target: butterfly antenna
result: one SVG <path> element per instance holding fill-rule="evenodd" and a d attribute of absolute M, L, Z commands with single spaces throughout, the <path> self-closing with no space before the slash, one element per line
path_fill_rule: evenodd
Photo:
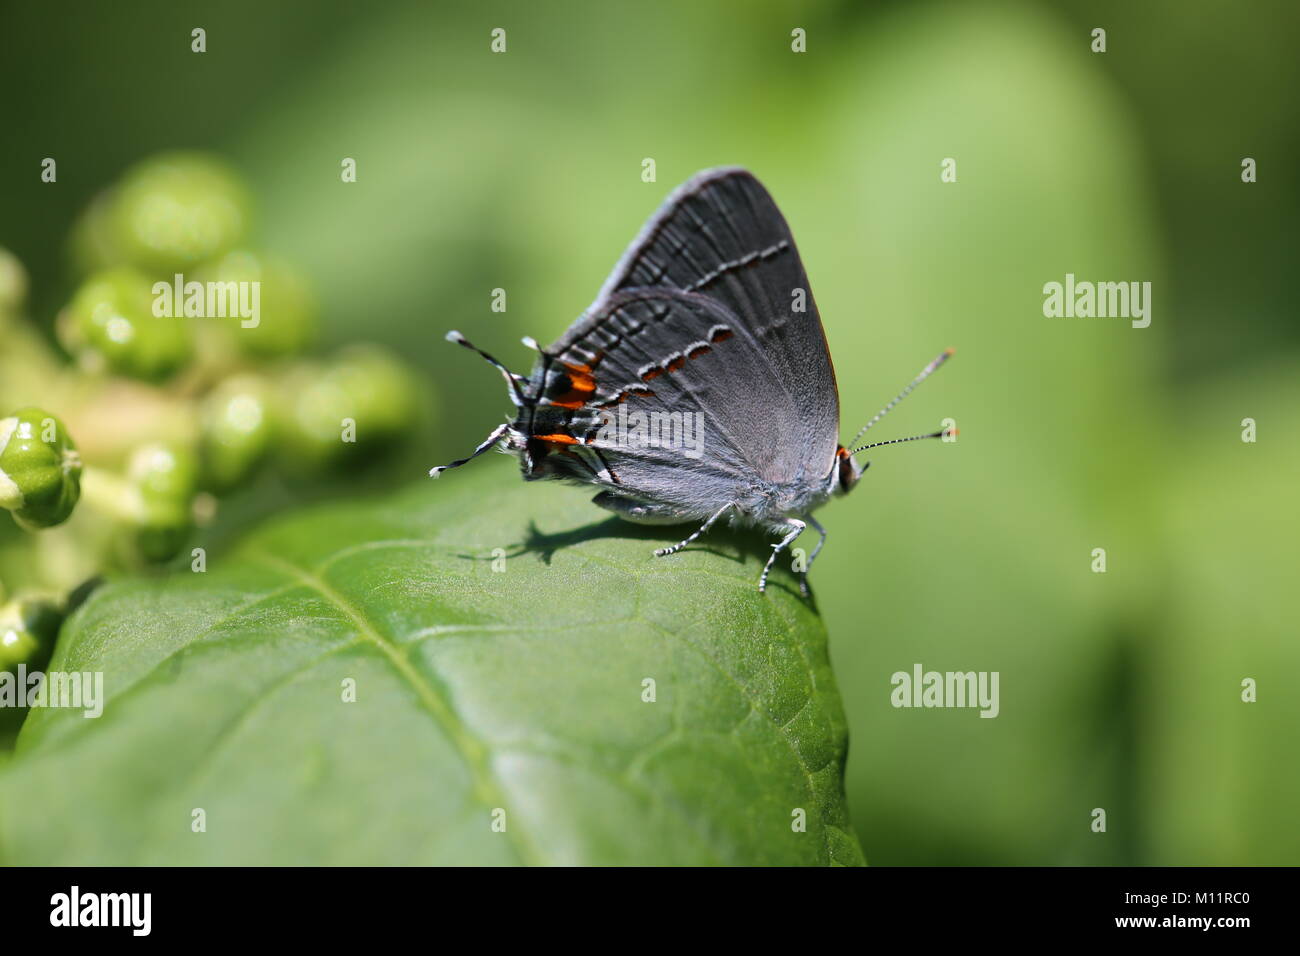
<path fill-rule="evenodd" d="M 458 331 L 452 330 L 447 333 L 445 337 L 447 341 L 460 345 L 476 353 L 501 372 L 514 392 L 519 404 L 524 405 L 526 401 L 520 387 L 521 376 L 511 372 L 498 360 L 490 354 L 475 346 Z"/>
<path fill-rule="evenodd" d="M 900 393 L 883 408 L 855 435 L 849 445 L 855 444 L 861 437 L 919 385 L 947 361 L 955 352 L 953 348 L 948 348 L 927 365 Z M 941 437 L 945 433 L 941 432 L 934 435 L 925 435 L 907 439 L 899 439 L 894 441 L 908 441 L 928 437 Z"/>
<path fill-rule="evenodd" d="M 482 442 L 476 448 L 474 452 L 464 458 L 453 461 L 446 465 L 434 467 L 428 473 L 430 478 L 438 478 L 443 471 L 462 466 L 495 446 L 498 442 L 509 430 L 509 423 L 504 423 L 499 426 Z"/>
<path fill-rule="evenodd" d="M 949 436 L 956 437 L 958 433 L 957 428 L 945 429 L 932 433 L 919 435 L 877 442 L 858 447 L 849 453 L 852 456 L 869 449 L 891 444 L 902 443 L 925 439 L 944 438 Z"/>

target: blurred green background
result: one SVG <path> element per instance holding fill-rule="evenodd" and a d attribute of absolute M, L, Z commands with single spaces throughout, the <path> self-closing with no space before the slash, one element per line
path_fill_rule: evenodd
<path fill-rule="evenodd" d="M 861 488 L 820 515 L 832 536 L 813 576 L 852 730 L 847 787 L 855 826 L 873 864 L 1300 864 L 1296 615 L 1289 600 L 1300 569 L 1296 409 L 1300 408 L 1300 333 L 1293 294 L 1300 136 L 1300 13 L 1292 2 L 661 3 L 224 3 L 217 7 L 152 1 L 121 5 L 6 3 L 0 238 L 32 271 L 32 313 L 48 326 L 72 290 L 66 245 L 71 224 L 95 193 L 138 159 L 168 148 L 205 148 L 228 159 L 249 178 L 260 206 L 259 240 L 302 266 L 317 286 L 328 344 L 364 337 L 394 346 L 426 373 L 442 409 L 419 440 L 425 467 L 467 452 L 509 407 L 499 379 L 441 336 L 455 326 L 522 370 L 521 333 L 552 341 L 591 300 L 624 246 L 670 189 L 699 169 L 725 163 L 751 167 L 781 204 L 802 250 L 836 363 L 848 436 L 943 346 L 958 357 L 879 428 L 882 439 L 958 422 L 960 442 L 878 450 Z M 894 710 L 889 676 L 918 662 L 928 669 L 1000 671 L 1001 716 L 983 721 L 970 710 Z M 1121 320 L 1044 318 L 1041 286 L 1070 272 L 1082 278 L 1153 282 L 1152 326 L 1138 331 Z M 43 157 L 58 158 L 58 184 L 38 180 Z M 488 52 L 493 27 L 507 29 L 508 52 Z M 357 159 L 358 183 L 340 183 L 342 158 Z M 1241 159 L 1256 158 L 1259 182 L 1241 183 Z M 1107 53 L 1090 53 L 1092 28 L 1107 29 Z M 958 182 L 939 182 L 943 158 L 957 159 Z M 207 53 L 189 51 L 193 27 L 207 29 Z M 1245 677 L 1259 681 L 1258 703 L 1240 702 Z M 508 289 L 509 311 L 489 310 L 495 287 Z M 1108 810 L 1107 833 L 1090 831 L 1094 807 Z M 790 52 L 793 28 L 807 30 L 807 53 Z M 1258 442 L 1240 441 L 1244 417 L 1258 421 Z M 656 159 L 658 182 L 641 182 L 643 158 Z M 421 477 L 415 466 L 387 476 L 393 486 Z M 1095 547 L 1107 549 L 1107 573 L 1090 570 Z"/>

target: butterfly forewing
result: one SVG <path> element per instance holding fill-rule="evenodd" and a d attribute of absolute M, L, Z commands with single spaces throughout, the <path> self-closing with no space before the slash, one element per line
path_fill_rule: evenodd
<path fill-rule="evenodd" d="M 733 482 L 808 482 L 830 473 L 837 443 L 838 401 L 827 345 L 805 273 L 788 226 L 765 188 L 744 169 L 719 169 L 700 174 L 678 189 L 651 219 L 617 265 L 594 304 L 547 353 L 571 365 L 590 368 L 596 392 L 588 404 L 626 404 L 628 410 L 702 413 L 707 425 L 702 457 L 684 462 L 680 453 L 630 455 L 611 448 L 600 451 L 626 492 L 648 495 L 680 481 L 682 475 L 659 472 L 684 468 L 730 477 Z M 725 482 L 704 481 L 714 499 L 731 493 Z"/>

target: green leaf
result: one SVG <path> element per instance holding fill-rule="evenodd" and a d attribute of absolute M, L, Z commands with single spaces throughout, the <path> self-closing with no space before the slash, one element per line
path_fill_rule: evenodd
<path fill-rule="evenodd" d="M 548 484 L 525 486 L 502 464 L 478 466 L 416 487 L 381 503 L 336 505 L 289 517 L 254 534 L 234 553 L 212 556 L 207 572 L 113 583 L 96 592 L 65 628 L 51 670 L 104 672 L 105 708 L 98 720 L 69 709 L 34 710 L 0 779 L 0 857 L 13 864 L 815 864 L 863 862 L 843 801 L 846 724 L 828 662 L 825 631 L 788 571 L 778 572 L 764 597 L 755 592 L 765 539 L 718 530 L 687 552 L 658 560 L 649 553 L 681 530 L 637 528 L 606 516 L 581 491 Z M 206 832 L 191 829 L 194 810 L 204 810 Z M 491 828 L 496 808 L 505 810 L 505 833 Z M 655 702 L 642 701 L 646 678 L 655 681 Z M 343 701 L 347 679 L 355 680 L 356 702 Z M 806 813 L 806 833 L 792 826 L 799 808 Z"/>

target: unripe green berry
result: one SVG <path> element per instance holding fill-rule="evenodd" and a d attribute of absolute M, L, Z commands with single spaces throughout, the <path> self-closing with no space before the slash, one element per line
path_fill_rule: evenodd
<path fill-rule="evenodd" d="M 80 496 L 81 460 L 66 429 L 58 419 L 37 408 L 26 408 L 0 420 L 0 506 L 12 512 L 17 523 L 28 530 L 54 526 L 66 520 L 73 510 Z"/>
<path fill-rule="evenodd" d="M 342 441 L 343 420 L 350 415 L 350 402 L 326 364 L 315 362 L 300 362 L 290 368 L 276 380 L 277 394 L 277 431 L 283 438 L 280 449 L 290 467 L 301 470 L 308 470 L 333 463 L 343 457 L 347 450 Z"/>
<path fill-rule="evenodd" d="M 108 371 L 125 376 L 156 382 L 171 376 L 188 362 L 192 353 L 192 330 L 188 319 L 154 314 L 153 285 L 143 273 L 124 267 L 103 271 L 88 278 L 77 291 L 59 322 L 59 336 L 65 348 L 89 371 Z"/>
<path fill-rule="evenodd" d="M 136 496 L 137 514 L 135 533 L 137 550 L 144 559 L 151 562 L 162 562 L 171 558 L 180 550 L 193 527 L 193 504 L 198 485 L 198 461 L 193 451 L 181 444 L 172 442 L 159 442 L 140 447 L 132 456 L 128 466 L 127 479 Z"/>
<path fill-rule="evenodd" d="M 301 273 L 277 258 L 245 251 L 234 251 L 222 257 L 200 276 L 200 281 L 237 284 L 226 288 L 237 291 L 232 302 L 249 306 L 246 316 L 232 307 L 221 321 L 237 348 L 245 354 L 256 357 L 277 357 L 300 353 L 315 340 L 317 332 L 317 303 L 309 282 Z M 256 303 L 256 315 L 252 315 L 252 303 Z"/>
<path fill-rule="evenodd" d="M 151 157 L 127 172 L 114 195 L 113 221 L 117 243 L 126 260 L 152 272 L 165 274 L 190 268 L 221 254 L 241 242 L 249 228 L 252 206 L 245 184 L 225 163 L 203 153 L 177 152 Z"/>
<path fill-rule="evenodd" d="M 200 411 L 201 441 L 200 449 L 204 486 L 216 492 L 226 491 L 243 481 L 263 459 L 270 443 L 273 428 L 270 418 L 269 389 L 261 379 L 252 375 L 242 375 L 226 380 L 204 398 Z"/>
<path fill-rule="evenodd" d="M 386 351 L 373 346 L 350 346 L 325 365 L 301 364 L 280 382 L 285 450 L 294 464 L 317 466 L 366 461 L 383 453 L 403 437 L 415 418 L 417 394 L 409 369 Z"/>
<path fill-rule="evenodd" d="M 370 345 L 350 345 L 341 350 L 335 358 L 334 374 L 355 404 L 359 435 L 358 440 L 387 444 L 399 438 L 412 424 L 416 414 L 417 392 L 410 370 L 404 363 L 384 349 Z"/>
<path fill-rule="evenodd" d="M 43 668 L 52 651 L 63 616 L 57 605 L 45 600 L 28 598 L 11 601 L 0 607 L 0 671 L 14 671 L 21 663 L 31 670 Z"/>

